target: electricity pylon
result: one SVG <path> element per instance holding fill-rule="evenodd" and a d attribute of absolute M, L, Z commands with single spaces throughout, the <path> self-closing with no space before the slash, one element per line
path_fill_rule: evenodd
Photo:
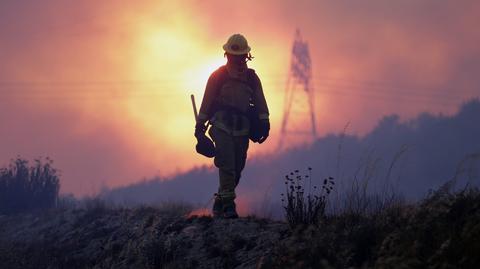
<path fill-rule="evenodd" d="M 295 39 L 292 47 L 290 69 L 288 75 L 285 91 L 283 116 L 280 134 L 279 149 L 283 148 L 283 147 L 288 135 L 305 135 L 315 139 L 317 135 L 314 105 L 314 91 L 311 79 L 312 79 L 312 74 L 311 61 L 308 44 L 302 37 L 299 29 L 297 29 L 295 35 Z M 292 113 L 298 113 L 297 109 L 307 109 L 309 111 L 300 111 L 310 116 L 310 128 L 305 129 L 305 128 L 294 130 L 289 129 L 289 119 Z M 307 104 L 308 105 L 296 104 L 296 103 L 302 95 Z"/>

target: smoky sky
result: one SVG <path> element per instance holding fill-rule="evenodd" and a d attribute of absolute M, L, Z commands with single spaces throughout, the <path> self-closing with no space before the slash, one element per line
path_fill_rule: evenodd
<path fill-rule="evenodd" d="M 222 58 L 221 46 L 231 33 L 242 32 L 248 37 L 257 63 L 264 68 L 259 73 L 271 102 L 272 122 L 272 140 L 254 155 L 274 153 L 282 112 L 282 97 L 290 58 L 289 52 L 295 30 L 299 28 L 308 42 L 312 54 L 313 84 L 316 90 L 316 109 L 319 132 L 324 139 L 331 138 L 328 133 L 339 133 L 349 121 L 349 131 L 355 137 L 345 136 L 345 145 L 369 133 L 385 115 L 397 114 L 398 118 L 384 119 L 384 125 L 415 119 L 419 113 L 453 115 L 461 103 L 479 95 L 480 44 L 480 4 L 476 1 L 412 1 L 241 1 L 233 7 L 229 1 L 161 1 L 147 2 L 31 0 L 22 1 L 4 0 L 0 5 L 0 166 L 19 154 L 30 159 L 40 156 L 50 156 L 62 173 L 62 192 L 72 192 L 79 195 L 95 193 L 103 186 L 111 187 L 130 184 L 159 173 L 176 174 L 176 163 L 183 171 L 206 162 L 194 156 L 192 132 L 181 131 L 182 143 L 161 135 L 171 131 L 171 126 L 165 125 L 158 136 L 152 135 L 141 118 L 158 110 L 132 111 L 132 107 L 148 107 L 142 103 L 133 106 L 122 98 L 136 92 L 136 87 L 117 83 L 139 79 L 131 72 L 141 50 L 136 47 L 139 29 L 147 22 L 156 27 L 180 33 L 186 25 L 193 25 L 197 35 L 190 40 L 194 46 L 217 47 Z M 149 72 L 154 74 L 165 72 L 167 76 L 178 76 L 179 70 L 167 67 L 162 56 L 174 53 L 159 47 L 160 57 Z M 160 115 L 158 125 L 177 114 L 192 116 L 190 111 L 167 111 Z M 169 106 L 161 101 L 150 106 L 165 110 Z M 264 174 L 277 173 L 274 165 Z M 278 61 L 284 63 L 283 67 L 276 66 Z"/>
<path fill-rule="evenodd" d="M 476 99 L 464 104 L 454 116 L 435 115 L 424 113 L 408 121 L 400 121 L 398 115 L 389 115 L 380 120 L 372 131 L 363 137 L 348 134 L 348 126 L 345 133 L 328 135 L 315 141 L 312 145 L 287 151 L 281 154 L 258 156 L 248 160 L 247 165 L 237 190 L 238 199 L 246 203 L 251 213 L 266 203 L 279 204 L 281 192 L 285 193 L 284 176 L 298 169 L 301 174 L 308 174 L 308 167 L 312 167 L 312 184 L 320 186 L 324 178 L 333 177 L 336 183 L 335 191 L 340 194 L 349 190 L 355 180 L 362 184 L 367 183 L 368 193 L 378 193 L 385 190 L 385 186 L 404 196 L 408 200 L 414 200 L 424 197 L 431 190 L 436 190 L 440 186 L 450 180 L 454 180 L 458 190 L 468 185 L 480 186 L 480 127 L 477 123 L 480 113 L 480 100 Z M 158 203 L 168 201 L 184 201 L 203 206 L 211 206 L 208 202 L 216 191 L 218 178 L 216 168 L 204 167 L 167 179 L 153 178 L 137 184 L 105 191 L 102 195 L 107 199 L 122 204 Z"/>

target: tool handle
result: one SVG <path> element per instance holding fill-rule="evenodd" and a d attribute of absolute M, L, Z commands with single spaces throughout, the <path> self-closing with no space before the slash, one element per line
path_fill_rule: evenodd
<path fill-rule="evenodd" d="M 198 115 L 197 108 L 196 106 L 194 94 L 191 94 L 191 100 L 194 114 L 195 120 L 196 121 L 197 121 Z"/>

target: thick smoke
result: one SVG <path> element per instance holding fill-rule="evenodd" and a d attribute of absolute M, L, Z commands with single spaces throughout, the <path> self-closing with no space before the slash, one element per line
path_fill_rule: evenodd
<path fill-rule="evenodd" d="M 480 115 L 480 101 L 476 99 L 465 103 L 454 116 L 433 115 L 425 113 L 407 122 L 400 122 L 398 115 L 385 116 L 372 131 L 363 137 L 348 135 L 348 126 L 345 133 L 328 135 L 315 141 L 311 146 L 289 150 L 278 154 L 259 156 L 249 159 L 238 189 L 238 197 L 255 210 L 266 203 L 278 203 L 284 187 L 284 176 L 294 170 L 307 171 L 307 167 L 313 167 L 313 183 L 318 185 L 324 177 L 333 176 L 337 183 L 337 192 L 342 192 L 349 188 L 354 180 L 364 182 L 368 181 L 368 188 L 371 193 L 381 191 L 387 186 L 402 194 L 408 199 L 417 199 L 423 197 L 429 190 L 437 188 L 447 181 L 455 178 L 458 188 L 470 184 L 478 184 L 480 163 L 480 125 L 476 124 Z M 154 178 L 137 184 L 105 191 L 103 196 L 116 202 L 125 204 L 154 203 L 165 201 L 185 201 L 203 205 L 211 199 L 217 185 L 216 169 L 201 167 L 169 179 Z"/>

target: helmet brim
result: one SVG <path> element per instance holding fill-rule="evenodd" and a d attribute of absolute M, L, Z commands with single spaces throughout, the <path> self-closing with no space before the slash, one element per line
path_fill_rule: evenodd
<path fill-rule="evenodd" d="M 250 52 L 251 48 L 248 46 L 243 50 L 233 50 L 230 48 L 229 48 L 228 44 L 224 44 L 223 47 L 224 51 L 229 54 L 235 55 L 239 55 L 248 54 Z"/>

